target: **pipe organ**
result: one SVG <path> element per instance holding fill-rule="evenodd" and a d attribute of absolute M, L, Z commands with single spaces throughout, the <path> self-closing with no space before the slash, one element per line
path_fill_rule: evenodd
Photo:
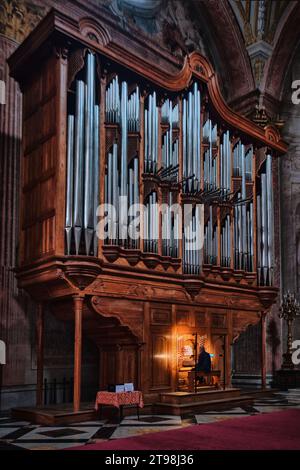
<path fill-rule="evenodd" d="M 255 156 L 252 145 L 244 144 L 241 138 L 235 139 L 229 129 L 222 128 L 209 117 L 209 107 L 201 106 L 201 91 L 206 92 L 200 82 L 195 81 L 182 97 L 163 96 L 160 89 L 144 92 L 144 101 L 140 100 L 142 84 L 130 83 L 114 72 L 111 80 L 107 79 L 105 102 L 101 103 L 96 89 L 99 82 L 95 65 L 95 55 L 89 51 L 85 57 L 84 73 L 80 70 L 77 77 L 84 76 L 84 80 L 75 78 L 69 103 L 67 156 L 68 160 L 66 198 L 66 254 L 97 254 L 96 231 L 97 219 L 95 215 L 101 177 L 98 168 L 99 128 L 99 108 L 104 107 L 105 125 L 114 129 L 114 136 L 106 152 L 104 186 L 105 202 L 109 207 L 105 244 L 118 245 L 131 249 L 140 247 L 141 237 L 144 251 L 178 259 L 180 236 L 178 219 L 183 217 L 184 202 L 179 214 L 172 215 L 172 204 L 181 204 L 181 198 L 192 197 L 194 206 L 190 220 L 183 224 L 182 243 L 182 270 L 183 274 L 198 275 L 202 274 L 202 263 L 254 273 L 254 226 L 257 226 L 259 244 L 257 274 L 260 285 L 272 284 L 272 267 L 271 254 L 273 249 L 271 196 L 268 191 L 271 176 L 270 155 L 266 159 L 266 171 L 260 175 L 261 189 L 256 202 L 260 219 L 255 224 L 253 208 L 253 163 Z M 133 237 L 128 228 L 134 216 L 134 211 L 128 212 L 132 206 L 139 204 L 141 187 L 144 195 L 144 214 L 143 233 Z M 140 156 L 140 148 L 132 142 L 141 138 L 140 127 L 140 112 L 143 107 L 144 120 L 143 133 L 144 146 Z M 196 208 L 196 203 L 204 205 L 205 217 L 201 218 Z M 190 249 L 192 234 L 199 238 L 197 247 Z M 160 202 L 165 201 L 166 208 L 160 217 Z M 140 158 L 144 159 L 143 173 L 140 172 Z"/>
<path fill-rule="evenodd" d="M 274 302 L 277 292 L 274 260 L 278 249 L 276 214 L 278 160 L 287 148 L 276 128 L 270 125 L 262 129 L 229 108 L 222 98 L 217 77 L 208 61 L 195 50 L 183 59 L 173 56 L 142 35 L 138 38 L 106 18 L 107 12 L 95 7 L 96 19 L 89 16 L 88 7 L 79 7 L 70 14 L 52 10 L 9 59 L 11 74 L 20 84 L 24 97 L 20 245 L 17 275 L 19 283 L 38 302 L 53 305 L 53 313 L 63 321 L 75 321 L 74 406 L 78 408 L 80 401 L 81 334 L 85 335 L 97 345 L 100 357 L 99 383 L 102 388 L 108 383 L 132 382 L 153 400 L 162 391 L 178 389 L 179 345 L 196 332 L 207 339 L 207 349 L 213 353 L 221 334 L 226 338 L 227 364 L 223 374 L 225 383 L 230 383 L 230 345 L 249 324 L 255 324 Z"/>

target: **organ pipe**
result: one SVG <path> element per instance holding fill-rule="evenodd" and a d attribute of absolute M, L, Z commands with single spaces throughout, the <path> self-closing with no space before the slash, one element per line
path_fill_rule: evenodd
<path fill-rule="evenodd" d="M 73 222 L 73 190 L 74 168 L 74 163 L 73 159 L 74 149 L 74 116 L 69 114 L 68 119 L 68 123 L 67 158 L 67 183 L 66 206 L 66 232 L 67 252 L 68 256 L 71 252 L 71 241 Z"/>
<path fill-rule="evenodd" d="M 87 254 L 89 254 L 94 232 L 94 199 L 93 195 L 94 169 L 94 141 L 93 137 L 94 129 L 94 113 L 95 91 L 95 56 L 92 54 L 88 54 L 87 57 L 86 78 L 85 91 L 85 154 L 84 158 L 85 162 L 84 181 L 84 226 L 85 248 Z"/>
<path fill-rule="evenodd" d="M 96 82 L 95 59 L 94 54 L 88 52 L 85 59 L 84 80 L 75 80 L 75 90 L 74 102 L 75 114 L 68 114 L 67 159 L 66 218 L 65 222 L 66 232 L 66 254 L 76 254 L 83 253 L 88 255 L 92 253 L 96 256 L 97 250 L 97 243 L 95 230 L 96 224 L 96 209 L 98 205 L 99 189 L 99 181 L 95 176 L 99 171 L 99 107 L 96 103 Z"/>
<path fill-rule="evenodd" d="M 84 142 L 83 138 L 84 134 L 84 89 L 85 85 L 83 81 L 76 81 L 76 99 L 75 122 L 75 144 L 74 167 L 74 206 L 73 204 L 74 214 L 73 219 L 74 225 L 75 253 L 78 254 L 80 245 L 81 234 L 83 226 L 82 213 L 83 215 L 83 174 Z"/>
<path fill-rule="evenodd" d="M 235 269 L 252 271 L 254 250 L 252 189 L 248 183 L 252 182 L 253 148 L 239 141 L 231 151 L 231 136 L 229 130 L 223 131 L 218 139 L 218 126 L 206 110 L 205 121 L 201 131 L 201 99 L 199 87 L 196 81 L 182 98 L 181 113 L 179 117 L 179 101 L 166 97 L 158 114 L 158 98 L 154 90 L 149 93 L 144 106 L 144 128 L 140 130 L 140 89 L 138 85 L 133 86 L 115 75 L 107 85 L 105 96 L 105 123 L 115 124 L 111 129 L 116 129 L 112 144 L 107 152 L 104 180 L 105 202 L 113 205 L 117 216 L 110 222 L 110 234 L 108 243 L 121 244 L 125 247 L 137 247 L 137 243 L 128 239 L 128 205 L 138 204 L 140 199 L 139 155 L 128 155 L 130 138 L 135 138 L 134 133 L 144 132 L 144 173 L 155 173 L 162 181 L 177 182 L 180 164 L 179 157 L 182 153 L 182 193 L 205 194 L 205 204 L 209 204 L 209 218 L 204 230 L 204 244 L 205 262 L 215 265 L 220 258 L 222 266 L 230 267 L 232 256 Z M 68 114 L 67 148 L 66 213 L 65 226 L 67 254 L 97 254 L 97 243 L 95 229 L 97 222 L 96 211 L 99 201 L 99 124 L 100 107 L 97 103 L 96 59 L 90 51 L 86 56 L 85 70 L 75 82 L 73 106 Z M 267 156 L 261 171 L 256 203 L 257 227 L 257 263 L 259 282 L 264 285 L 272 283 L 273 271 L 273 228 L 272 169 L 271 155 Z M 164 189 L 167 203 L 166 210 L 162 217 L 162 230 L 165 235 L 162 245 L 162 255 L 178 257 L 179 214 L 172 213 L 172 204 L 178 201 L 173 191 Z M 149 252 L 158 253 L 159 220 L 157 207 L 158 191 L 153 189 L 146 199 L 144 227 L 146 236 L 144 247 Z M 196 275 L 201 272 L 200 253 L 195 249 L 188 249 L 191 235 L 196 233 L 200 223 L 197 213 L 194 209 L 191 220 L 183 229 L 183 266 L 186 273 Z M 222 202 L 234 204 L 232 216 L 227 213 L 220 222 L 221 226 L 220 234 L 213 219 L 213 203 L 219 203 L 216 197 Z M 158 151 L 161 145 L 161 168 L 158 168 Z M 125 205 L 120 206 L 119 196 L 125 197 Z M 201 152 L 201 133 L 205 149 Z M 221 252 L 219 253 L 218 235 L 220 239 Z M 237 183 L 232 183 L 232 176 L 236 177 Z M 204 184 L 200 185 L 202 171 Z M 180 135 L 177 130 L 180 125 L 182 131 Z M 163 128 L 159 134 L 159 125 Z M 158 135 L 162 135 L 160 143 Z"/>
<path fill-rule="evenodd" d="M 144 149 L 145 155 L 145 173 L 156 173 L 157 171 L 158 142 L 158 108 L 156 102 L 156 92 L 154 92 L 148 96 L 148 109 L 145 109 L 145 145 Z"/>
<path fill-rule="evenodd" d="M 258 277 L 260 285 L 272 285 L 273 279 L 273 254 L 274 250 L 273 223 L 274 211 L 273 202 L 272 179 L 272 164 L 271 155 L 267 154 L 266 159 L 265 168 L 260 175 L 260 194 L 257 195 L 257 259 Z"/>
<path fill-rule="evenodd" d="M 183 175 L 186 180 L 183 190 L 186 192 L 198 192 L 200 188 L 201 170 L 201 166 L 200 157 L 201 153 L 200 136 L 200 115 L 201 105 L 200 92 L 198 89 L 198 85 L 195 81 L 193 88 L 193 91 L 189 91 L 187 97 L 183 99 L 183 116 L 182 125 L 183 147 Z"/>

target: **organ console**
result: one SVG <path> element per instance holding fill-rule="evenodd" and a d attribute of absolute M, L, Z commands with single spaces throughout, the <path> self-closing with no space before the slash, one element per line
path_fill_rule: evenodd
<path fill-rule="evenodd" d="M 124 32 L 99 10 L 96 20 L 81 7 L 70 15 L 53 9 L 9 59 L 12 76 L 20 83 L 24 98 L 20 249 L 17 275 L 21 286 L 38 302 L 50 304 L 55 315 L 62 320 L 74 319 L 76 328 L 75 353 L 74 408 L 80 407 L 81 331 L 98 346 L 100 357 L 99 386 L 115 382 L 133 382 L 145 392 L 146 400 L 155 400 L 160 391 L 177 390 L 177 337 L 195 331 L 208 336 L 209 351 L 214 352 L 214 340 L 225 333 L 227 349 L 247 325 L 257 323 L 274 301 L 277 289 L 274 285 L 274 259 L 277 239 L 274 235 L 274 208 L 278 194 L 274 194 L 278 157 L 287 149 L 277 130 L 270 125 L 263 129 L 228 108 L 221 96 L 216 75 L 208 61 L 197 52 L 190 53 L 182 62 L 142 36 L 138 41 L 130 31 Z M 230 385 L 230 353 L 225 380 Z"/>

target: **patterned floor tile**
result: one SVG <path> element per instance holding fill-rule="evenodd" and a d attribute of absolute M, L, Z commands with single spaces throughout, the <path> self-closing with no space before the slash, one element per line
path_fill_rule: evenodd
<path fill-rule="evenodd" d="M 17 439 L 22 437 L 27 434 L 32 430 L 32 427 L 28 426 L 24 426 L 15 430 L 14 431 L 9 433 L 2 437 L 2 439 L 4 439 L 7 441 L 13 441 Z"/>
<path fill-rule="evenodd" d="M 0 437 L 1 439 L 5 439 L 5 436 L 9 434 L 18 430 L 20 428 L 12 427 L 7 427 L 9 426 L 1 428 L 0 429 Z"/>
<path fill-rule="evenodd" d="M 112 426 L 104 426 L 99 429 L 96 432 L 92 437 L 91 440 L 93 441 L 102 440 L 106 440 L 110 439 L 112 435 L 115 431 L 117 428 L 118 427 L 114 425 Z"/>
<path fill-rule="evenodd" d="M 22 438 L 22 441 L 45 441 L 51 438 L 56 441 L 61 439 L 65 441 L 72 440 L 88 440 L 97 432 L 97 428 L 93 427 L 79 427 L 67 428 L 62 426 L 58 427 L 42 427 L 42 426 L 32 430 L 31 432 L 27 433 L 25 437 Z M 17 439 L 17 444 L 20 444 L 20 439 Z"/>
<path fill-rule="evenodd" d="M 141 415 L 139 420 L 137 416 L 125 417 L 122 421 L 120 425 L 125 426 L 131 425 L 132 426 L 143 426 L 141 425 L 150 426 L 170 426 L 181 425 L 182 421 L 180 416 L 168 415 Z"/>
<path fill-rule="evenodd" d="M 60 428 L 62 429 L 51 430 L 40 432 L 37 434 L 51 438 L 67 438 L 76 436 L 80 436 L 80 434 L 86 434 L 85 431 L 77 430 L 79 429 L 65 428 Z"/>

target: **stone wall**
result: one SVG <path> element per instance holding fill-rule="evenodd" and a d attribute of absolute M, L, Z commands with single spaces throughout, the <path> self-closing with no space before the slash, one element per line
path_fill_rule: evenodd
<path fill-rule="evenodd" d="M 298 47 L 286 77 L 283 96 L 282 113 L 282 117 L 285 122 L 283 130 L 283 137 L 289 144 L 289 149 L 285 158 L 281 160 L 281 245 L 282 267 L 282 287 L 283 291 L 289 290 L 296 293 L 300 300 L 300 104 L 292 104 L 292 82 L 295 80 L 300 80 L 300 47 Z M 293 330 L 294 338 L 300 340 L 300 317 L 295 321 Z M 286 338 L 285 323 L 283 326 L 283 340 L 285 349 Z"/>

